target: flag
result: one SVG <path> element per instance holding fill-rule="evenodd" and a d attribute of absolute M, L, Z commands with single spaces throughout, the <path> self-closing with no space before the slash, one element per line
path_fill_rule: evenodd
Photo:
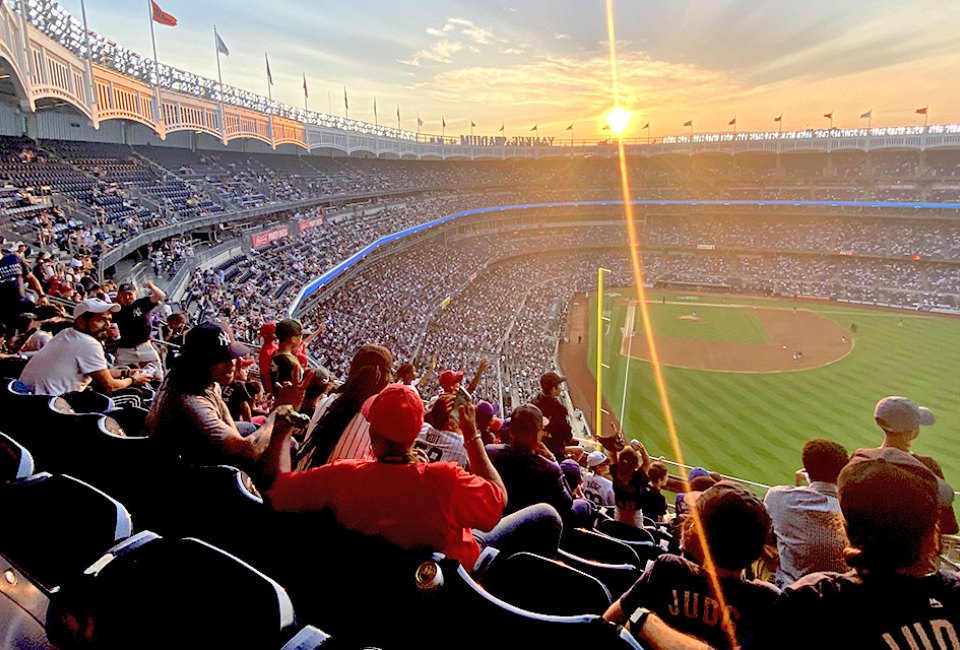
<path fill-rule="evenodd" d="M 924 108 L 919 108 L 915 110 L 915 113 L 918 114 L 923 115 L 927 115 L 928 107 L 922 107 Z"/>
<path fill-rule="evenodd" d="M 684 122 L 683 126 L 688 127 L 692 127 L 693 123 L 692 119 L 691 121 Z"/>
<path fill-rule="evenodd" d="M 216 44 L 216 48 L 218 52 L 223 54 L 228 57 L 230 53 L 228 48 L 222 39 L 219 35 L 215 29 Z"/>
<path fill-rule="evenodd" d="M 537 124 L 531 129 L 530 130 L 531 132 L 538 131 L 538 124 Z"/>
<path fill-rule="evenodd" d="M 499 128 L 498 132 L 503 132 L 505 129 L 505 123 L 502 123 L 500 129 Z"/>
<path fill-rule="evenodd" d="M 349 110 L 349 105 L 347 92 L 345 86 L 343 87 L 344 95 L 344 102 L 345 110 Z"/>
<path fill-rule="evenodd" d="M 306 77 L 304 71 L 303 76 L 303 89 L 305 98 L 309 97 L 308 93 L 308 89 Z"/>
<path fill-rule="evenodd" d="M 373 110 L 375 118 L 375 123 L 378 119 L 378 114 L 376 97 L 374 97 L 373 104 Z"/>
<path fill-rule="evenodd" d="M 172 15 L 163 11 L 153 0 L 151 0 L 152 20 L 160 24 L 173 27 L 177 26 L 178 20 Z"/>
<path fill-rule="evenodd" d="M 648 121 L 640 130 L 649 129 L 650 125 L 650 124 Z"/>
<path fill-rule="evenodd" d="M 274 84 L 268 58 L 267 53 L 265 53 L 266 71 L 268 80 L 268 84 L 271 86 Z"/>
<path fill-rule="evenodd" d="M 566 130 L 572 131 L 574 128 L 574 124 L 572 124 L 565 129 Z"/>
<path fill-rule="evenodd" d="M 477 126 L 475 122 L 473 121 L 471 121 L 471 128 L 475 128 Z"/>
<path fill-rule="evenodd" d="M 860 115 L 860 119 L 871 119 L 872 117 L 872 109 Z"/>
<path fill-rule="evenodd" d="M 737 120 L 736 120 L 735 116 L 732 120 L 730 120 L 728 124 L 731 125 L 736 125 Z"/>
<path fill-rule="evenodd" d="M 444 129 L 446 128 L 446 124 L 445 119 L 442 115 L 442 128 Z"/>
<path fill-rule="evenodd" d="M 824 114 L 823 115 L 824 118 L 831 119 L 832 121 L 833 117 L 833 112 L 831 111 L 830 113 Z"/>
<path fill-rule="evenodd" d="M 609 124 L 602 126 L 602 130 L 609 130 L 610 128 Z"/>
<path fill-rule="evenodd" d="M 782 115 L 783 114 L 779 115 L 772 120 L 775 122 L 782 122 Z"/>
<path fill-rule="evenodd" d="M 397 105 L 396 114 L 398 122 L 401 120 L 399 104 Z"/>
<path fill-rule="evenodd" d="M 417 122 L 418 128 L 422 127 L 423 125 L 423 121 L 420 115 L 418 110 L 417 117 Z"/>

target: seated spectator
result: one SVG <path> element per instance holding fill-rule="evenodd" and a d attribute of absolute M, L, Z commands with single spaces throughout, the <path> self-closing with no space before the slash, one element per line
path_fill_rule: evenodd
<path fill-rule="evenodd" d="M 150 378 L 137 371 L 110 369 L 105 356 L 103 343 L 111 338 L 111 315 L 119 310 L 121 306 L 94 299 L 87 299 L 75 305 L 73 327 L 65 329 L 49 340 L 28 362 L 19 379 L 35 393 L 55 395 L 84 390 L 89 386 L 105 394 L 148 383 Z"/>
<path fill-rule="evenodd" d="M 492 545 L 506 553 L 525 550 L 554 555 L 562 526 L 555 510 L 542 505 L 500 519 L 508 496 L 502 480 L 487 456 L 475 427 L 473 406 L 468 404 L 459 409 L 472 474 L 449 462 L 426 463 L 418 462 L 412 446 L 423 425 L 423 402 L 415 389 L 401 384 L 391 384 L 372 400 L 365 411 L 376 460 L 344 459 L 304 472 L 290 472 L 290 433 L 281 427 L 273 438 L 267 452 L 263 485 L 271 506 L 278 511 L 311 511 L 329 508 L 340 524 L 349 529 L 385 539 L 406 549 L 429 548 L 441 551 L 472 570 L 482 546 Z"/>
<path fill-rule="evenodd" d="M 703 531 L 698 531 L 693 517 L 689 518 L 683 528 L 684 559 L 670 554 L 661 555 L 650 565 L 638 581 L 603 614 L 605 619 L 621 624 L 632 618 L 638 608 L 646 608 L 677 630 L 698 638 L 717 649 L 735 648 L 750 637 L 769 612 L 779 593 L 777 588 L 767 583 L 741 579 L 742 570 L 759 557 L 770 529 L 770 519 L 760 499 L 748 490 L 731 481 L 721 481 L 701 494 L 694 504 Z"/>
<path fill-rule="evenodd" d="M 767 493 L 764 502 L 771 517 L 776 538 L 779 561 L 775 583 L 782 588 L 791 584 L 803 576 L 818 571 L 846 571 L 847 567 L 842 555 L 847 543 L 837 492 L 836 482 L 840 472 L 847 463 L 849 455 L 842 445 L 828 440 L 816 439 L 807 442 L 802 450 L 803 475 L 797 477 L 797 486 L 773 486 Z"/>
<path fill-rule="evenodd" d="M 811 625 L 829 633 L 817 635 L 816 647 L 821 650 L 934 648 L 951 650 L 960 646 L 960 575 L 938 571 L 940 542 L 937 513 L 952 496 L 935 474 L 914 456 L 894 448 L 859 451 L 838 477 L 838 496 L 850 545 L 844 555 L 852 570 L 844 574 L 824 572 L 807 575 L 785 589 L 754 636 L 744 639 L 742 650 L 798 650 L 811 647 Z M 645 615 L 641 609 L 631 619 L 630 632 L 647 646 L 680 650 L 707 650 L 707 645 L 670 627 L 656 614 Z"/>
<path fill-rule="evenodd" d="M 586 463 L 588 471 L 584 477 L 582 489 L 585 497 L 598 507 L 609 507 L 615 505 L 615 498 L 612 481 L 610 477 L 610 458 L 604 453 L 600 451 L 594 451 L 587 455 Z"/>
<path fill-rule="evenodd" d="M 469 471 L 469 461 L 464 446 L 464 440 L 459 424 L 452 416 L 452 411 L 456 398 L 451 395 L 443 395 L 435 402 L 430 414 L 429 422 L 425 422 L 417 437 L 415 444 L 415 449 L 424 454 L 428 462 L 448 461 L 455 463 Z"/>
<path fill-rule="evenodd" d="M 876 405 L 874 414 L 875 420 L 884 433 L 884 438 L 880 448 L 895 448 L 911 454 L 929 468 L 940 480 L 944 480 L 944 474 L 938 462 L 933 457 L 916 454 L 910 450 L 912 443 L 919 435 L 921 425 L 931 425 L 935 423 L 934 414 L 929 409 L 919 406 L 909 398 L 898 396 L 891 396 L 881 399 Z M 952 505 L 942 509 L 940 521 L 940 534 L 954 534 L 960 531 Z"/>
<path fill-rule="evenodd" d="M 304 395 L 304 399 L 299 411 L 309 417 L 312 417 L 319 403 L 334 387 L 334 385 L 329 375 L 323 368 L 317 370 L 308 385 Z"/>
<path fill-rule="evenodd" d="M 480 431 L 485 444 L 495 444 L 500 442 L 499 435 L 502 425 L 502 420 L 495 416 L 499 411 L 499 407 L 486 401 L 481 400 L 476 404 L 478 430 Z"/>
<path fill-rule="evenodd" d="M 659 461 L 651 463 L 647 474 L 650 481 L 640 499 L 640 506 L 643 516 L 654 521 L 662 521 L 667 512 L 666 499 L 661 491 L 665 486 L 668 480 L 668 472 L 666 466 Z"/>
<path fill-rule="evenodd" d="M 168 317 L 166 323 L 161 326 L 161 335 L 163 340 L 169 344 L 165 356 L 165 366 L 167 369 L 171 368 L 175 360 L 179 355 L 184 344 L 187 331 L 189 331 L 185 315 L 176 311 Z"/>
<path fill-rule="evenodd" d="M 253 475 L 259 473 L 257 462 L 268 444 L 272 427 L 270 421 L 248 436 L 242 435 L 222 396 L 221 387 L 230 385 L 234 379 L 235 360 L 244 356 L 246 350 L 230 340 L 226 332 L 216 325 L 205 323 L 190 329 L 181 355 L 161 386 L 147 416 L 145 428 L 147 435 L 152 437 L 191 464 L 226 464 L 235 466 Z M 299 388 L 301 397 L 305 383 Z"/>
<path fill-rule="evenodd" d="M 541 442 L 544 435 L 542 412 L 531 404 L 523 404 L 513 410 L 510 421 L 511 443 L 504 445 L 489 445 L 488 452 L 491 460 L 503 478 L 511 497 L 507 512 L 511 513 L 531 505 L 546 503 L 554 507 L 568 525 L 575 527 L 588 526 L 592 524 L 594 513 L 592 505 L 584 499 L 575 499 L 571 493 L 560 467 L 552 453 Z"/>
<path fill-rule="evenodd" d="M 385 347 L 371 344 L 362 346 L 352 360 L 347 378 L 334 394 L 323 399 L 319 402 L 308 429 L 304 445 L 298 454 L 297 469 L 303 471 L 343 458 L 374 459 L 369 434 L 369 423 L 360 411 L 364 403 L 379 393 L 391 380 L 392 353 Z"/>

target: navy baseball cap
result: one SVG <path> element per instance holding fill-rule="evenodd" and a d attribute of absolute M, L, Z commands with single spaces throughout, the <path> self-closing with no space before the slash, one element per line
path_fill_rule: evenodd
<path fill-rule="evenodd" d="M 212 364 L 233 360 L 245 356 L 249 356 L 249 351 L 246 347 L 232 341 L 227 333 L 220 327 L 212 323 L 203 323 L 191 329 L 186 335 L 182 352 L 182 356 L 202 360 Z"/>

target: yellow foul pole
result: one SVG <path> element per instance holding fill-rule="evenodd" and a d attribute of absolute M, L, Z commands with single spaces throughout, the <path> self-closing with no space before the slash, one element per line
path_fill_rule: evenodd
<path fill-rule="evenodd" d="M 597 320 L 596 318 L 597 326 L 596 375 L 595 427 L 594 436 L 598 438 L 602 436 L 602 376 L 603 368 L 607 366 L 602 362 L 602 346 L 604 322 L 610 320 L 603 315 L 604 273 L 610 270 L 598 266 Z"/>

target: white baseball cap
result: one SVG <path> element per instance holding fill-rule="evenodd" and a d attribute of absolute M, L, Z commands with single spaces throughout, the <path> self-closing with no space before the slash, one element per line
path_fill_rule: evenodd
<path fill-rule="evenodd" d="M 906 397 L 898 396 L 890 396 L 882 399 L 876 404 L 874 416 L 883 430 L 893 433 L 901 433 L 915 431 L 922 425 L 931 425 L 935 423 L 935 417 L 930 409 L 919 406 L 912 400 Z"/>
<path fill-rule="evenodd" d="M 588 454 L 586 464 L 588 468 L 593 468 L 603 464 L 604 463 L 609 461 L 609 458 L 603 452 L 595 451 Z"/>
<path fill-rule="evenodd" d="M 74 306 L 73 315 L 75 319 L 87 313 L 91 313 L 100 314 L 109 312 L 114 313 L 120 311 L 121 307 L 119 304 L 106 302 L 96 299 L 86 299 Z"/>

